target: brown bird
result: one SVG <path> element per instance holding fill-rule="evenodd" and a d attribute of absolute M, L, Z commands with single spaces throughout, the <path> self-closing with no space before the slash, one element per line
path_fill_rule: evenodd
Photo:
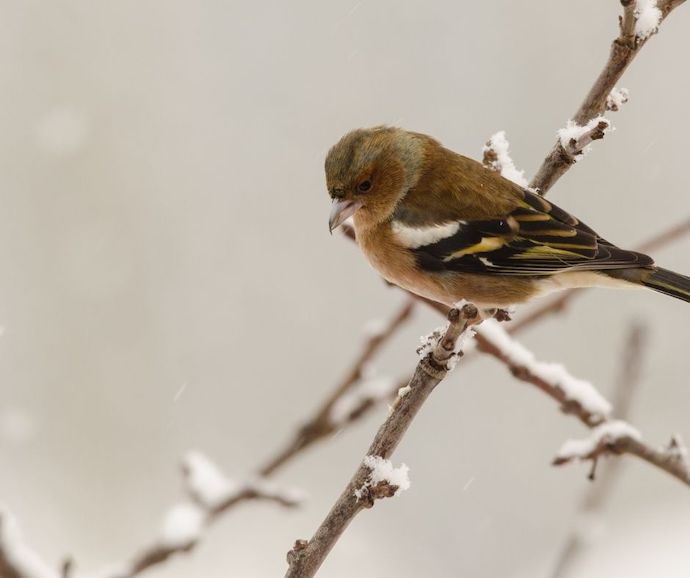
<path fill-rule="evenodd" d="M 595 286 L 616 287 L 645 287 L 690 302 L 690 278 L 656 266 L 652 258 L 641 253 L 619 249 L 574 217 L 537 194 L 521 187 L 475 161 L 451 151 L 429 136 L 391 127 L 355 130 L 345 135 L 328 153 L 325 164 L 328 191 L 332 199 L 329 227 L 331 231 L 352 215 L 358 244 L 373 267 L 387 280 L 414 293 L 450 306 L 464 298 L 486 308 L 523 303 L 536 296 L 558 289 Z"/>

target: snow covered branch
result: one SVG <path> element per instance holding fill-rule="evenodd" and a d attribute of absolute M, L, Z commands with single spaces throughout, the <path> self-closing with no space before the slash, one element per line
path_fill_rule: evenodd
<path fill-rule="evenodd" d="M 290 508 L 303 502 L 304 496 L 299 490 L 280 487 L 263 478 L 252 478 L 239 482 L 228 479 L 211 460 L 199 452 L 191 452 L 183 459 L 182 468 L 188 499 L 173 505 L 166 513 L 157 538 L 149 545 L 143 548 L 127 562 L 101 571 L 97 575 L 102 578 L 132 578 L 180 553 L 190 552 L 197 545 L 206 528 L 228 509 L 242 501 L 251 500 L 271 501 Z M 66 560 L 60 572 L 50 568 L 24 543 L 14 520 L 8 513 L 0 512 L 0 578 L 67 578 L 72 575 L 74 565 L 71 559 Z"/>
<path fill-rule="evenodd" d="M 561 146 L 565 154 L 569 155 L 570 163 L 576 162 L 580 157 L 589 152 L 591 143 L 596 140 L 603 139 L 607 131 L 611 130 L 611 125 L 609 120 L 602 116 L 598 116 L 582 126 L 569 120 L 565 128 L 559 129 L 558 134 Z"/>
<path fill-rule="evenodd" d="M 589 382 L 573 377 L 561 364 L 538 361 L 534 355 L 512 337 L 501 327 L 490 319 L 478 328 L 477 344 L 480 351 L 490 354 L 504 363 L 515 377 L 534 385 L 559 403 L 563 412 L 574 415 L 590 427 L 598 425 L 607 420 L 612 411 L 612 406 Z"/>
<path fill-rule="evenodd" d="M 509 153 L 509 143 L 506 137 L 505 131 L 499 131 L 491 136 L 483 148 L 483 165 L 499 173 L 504 177 L 523 187 L 528 187 L 528 182 L 523 170 L 518 170 Z"/>
<path fill-rule="evenodd" d="M 624 421 L 610 419 L 612 407 L 591 384 L 573 377 L 560 364 L 548 364 L 536 361 L 533 355 L 516 342 L 501 328 L 488 321 L 480 326 L 476 341 L 479 349 L 493 355 L 504 363 L 515 377 L 537 387 L 559 403 L 563 412 L 574 415 L 593 430 L 588 438 L 580 440 L 571 440 L 563 445 L 557 454 L 554 465 L 560 465 L 577 459 L 595 462 L 602 454 L 631 454 L 667 472 L 690 487 L 690 474 L 679 439 L 666 449 L 655 449 L 643 442 L 638 432 Z"/>
<path fill-rule="evenodd" d="M 362 509 L 372 506 L 376 499 L 392 496 L 409 484 L 406 467 L 394 468 L 388 459 L 399 443 L 419 410 L 432 391 L 444 378 L 457 358 L 461 353 L 456 348 L 462 334 L 470 330 L 471 326 L 480 320 L 476 306 L 466 305 L 460 309 L 452 309 L 448 315 L 448 326 L 435 342 L 433 350 L 421 359 L 409 384 L 400 394 L 388 417 L 379 429 L 362 462 L 325 519 L 310 540 L 298 540 L 288 555 L 288 570 L 285 578 L 309 578 L 314 576 L 332 548 L 349 524 Z"/>
<path fill-rule="evenodd" d="M 183 458 L 182 467 L 186 491 L 190 500 L 178 503 L 168 510 L 157 539 L 150 545 L 144 548 L 127 563 L 111 573 L 99 574 L 105 578 L 131 578 L 139 575 L 142 571 L 166 561 L 175 554 L 189 552 L 197 545 L 206 528 L 228 509 L 243 501 L 252 500 L 272 501 L 287 507 L 293 507 L 303 502 L 304 496 L 299 490 L 280 487 L 263 478 L 252 478 L 239 482 L 227 478 L 211 460 L 199 452 L 191 452 Z"/>
<path fill-rule="evenodd" d="M 13 516 L 5 510 L 0 510 L 0 578 L 59 578 L 58 572 L 50 567 L 32 550 L 25 544 L 18 526 Z"/>
<path fill-rule="evenodd" d="M 275 454 L 254 476 L 240 482 L 228 478 L 210 459 L 200 452 L 190 452 L 183 458 L 181 466 L 187 499 L 171 507 L 166 514 L 158 535 L 150 544 L 142 548 L 125 563 L 105 569 L 98 573 L 99 578 L 132 578 L 178 554 L 193 551 L 207 528 L 221 516 L 239 504 L 251 500 L 270 501 L 286 507 L 296 507 L 305 497 L 299 490 L 280 487 L 266 478 L 314 443 L 355 422 L 383 399 L 393 399 L 400 388 L 410 381 L 371 376 L 370 362 L 411 316 L 417 301 L 409 297 L 395 312 L 389 321 L 370 323 L 366 330 L 367 339 L 360 354 L 344 377 L 288 446 Z M 73 575 L 73 562 L 68 558 L 60 572 L 51 569 L 24 544 L 14 521 L 8 514 L 0 513 L 0 578 L 68 578 Z M 384 491 L 379 479 L 374 484 L 378 492 Z M 404 484 L 399 483 L 394 490 L 404 489 Z"/>
<path fill-rule="evenodd" d="M 570 122 L 577 127 L 587 127 L 607 110 L 617 110 L 622 102 L 615 92 L 616 85 L 629 65 L 650 37 L 658 31 L 660 25 L 670 12 L 684 2 L 684 0 L 620 0 L 623 7 L 623 14 L 620 20 L 620 33 L 613 42 L 608 60 L 582 103 Z M 532 180 L 530 186 L 545 195 L 553 185 L 574 163 L 577 157 L 566 147 L 563 143 L 563 139 L 559 138 Z M 595 132 L 592 136 L 602 135 L 603 128 Z"/>
<path fill-rule="evenodd" d="M 588 460 L 592 462 L 592 472 L 589 477 L 594 478 L 594 469 L 599 458 L 604 455 L 618 455 L 626 453 L 633 455 L 665 471 L 684 483 L 690 486 L 690 470 L 687 459 L 687 451 L 681 439 L 677 434 L 673 435 L 667 447 L 658 449 L 645 444 L 637 430 L 625 422 L 619 421 L 611 421 L 603 424 L 595 428 L 587 438 L 566 441 L 558 451 L 553 461 L 553 465 L 562 465 L 577 460 Z"/>
<path fill-rule="evenodd" d="M 547 363 L 536 361 L 534 355 L 512 339 L 509 333 L 489 320 L 481 325 L 474 340 L 479 351 L 491 355 L 503 363 L 515 378 L 534 386 L 559 403 L 562 411 L 567 414 L 573 415 L 590 428 L 594 428 L 608 421 L 613 408 L 589 382 L 575 378 L 559 364 Z M 654 449 L 641 441 L 635 440 L 628 436 L 617 440 L 613 449 L 608 453 L 627 454 L 633 455 L 665 471 L 690 486 L 690 476 L 681 462 L 666 451 Z M 446 307 L 426 300 L 420 299 L 442 314 Z"/>
<path fill-rule="evenodd" d="M 557 452 L 552 465 L 560 465 L 568 463 L 574 460 L 591 460 L 595 465 L 599 456 L 610 451 L 614 452 L 617 443 L 625 439 L 642 440 L 639 431 L 623 420 L 614 420 L 603 423 L 593 428 L 588 437 L 580 439 L 568 439 Z M 593 468 L 589 478 L 594 480 L 594 470 Z"/>
<path fill-rule="evenodd" d="M 629 91 L 625 88 L 614 88 L 609 94 L 606 99 L 606 110 L 616 112 L 620 110 L 623 104 L 627 103 L 629 99 Z"/>

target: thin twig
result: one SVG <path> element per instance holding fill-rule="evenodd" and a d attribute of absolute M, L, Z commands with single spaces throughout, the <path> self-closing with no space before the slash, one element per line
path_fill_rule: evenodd
<path fill-rule="evenodd" d="M 172 540 L 161 538 L 142 548 L 132 557 L 130 561 L 115 570 L 100 574 L 110 578 L 133 578 L 148 569 L 164 562 L 173 556 L 182 553 L 188 553 L 195 549 L 204 530 L 212 524 L 228 510 L 243 502 L 254 500 L 273 502 L 285 507 L 296 507 L 303 499 L 293 492 L 282 490 L 260 479 L 251 481 L 229 490 L 227 496 L 214 503 L 209 503 L 193 486 L 193 477 L 190 472 L 187 465 L 183 464 L 185 488 L 191 503 L 184 506 L 193 509 L 200 519 L 198 532 L 190 534 L 189 539 L 177 540 Z"/>
<path fill-rule="evenodd" d="M 335 423 L 332 417 L 332 411 L 335 404 L 356 384 L 362 379 L 366 366 L 381 349 L 409 319 L 413 312 L 416 301 L 411 297 L 404 302 L 380 331 L 372 334 L 364 344 L 360 354 L 342 380 L 322 403 L 315 413 L 297 432 L 294 438 L 280 451 L 258 470 L 261 476 L 267 476 L 271 474 L 295 455 L 320 440 L 332 434 L 338 429 L 343 427 L 343 423 Z M 364 401 L 364 405 L 353 412 L 348 418 L 350 422 L 359 418 L 373 403 Z"/>
<path fill-rule="evenodd" d="M 605 467 L 597 479 L 597 483 L 590 486 L 583 499 L 574 525 L 558 555 L 551 578 L 563 578 L 567 576 L 574 561 L 579 555 L 585 544 L 581 522 L 589 520 L 600 510 L 609 497 L 622 470 L 623 460 L 614 460 L 607 463 Z M 620 365 L 620 374 L 615 385 L 613 401 L 613 406 L 619 419 L 627 420 L 634 395 L 640 380 L 641 370 L 645 345 L 645 329 L 642 325 L 635 323 L 629 330 Z"/>
<path fill-rule="evenodd" d="M 623 10 L 619 36 L 613 41 L 609 57 L 603 69 L 573 117 L 573 122 L 580 126 L 584 126 L 591 121 L 603 114 L 606 109 L 607 97 L 616 86 L 628 66 L 646 43 L 649 37 L 641 38 L 634 34 L 636 1 L 632 0 L 622 0 Z M 574 164 L 575 160 L 572 154 L 565 150 L 559 139 L 543 162 L 530 184 L 531 188 L 539 190 L 542 194 L 546 194 L 557 180 Z M 673 9 L 682 4 L 685 0 L 668 0 L 657 2 L 661 13 L 661 22 L 665 19 Z"/>
<path fill-rule="evenodd" d="M 449 314 L 449 324 L 445 333 L 437 342 L 432 352 L 419 362 L 406 394 L 399 398 L 390 415 L 380 428 L 365 456 L 376 456 L 386 459 L 391 455 L 401 440 L 415 416 L 429 395 L 447 374 L 449 361 L 455 356 L 455 346 L 460 335 L 478 319 L 478 311 L 473 305 L 465 305 L 460 312 L 454 308 Z M 373 504 L 371 501 L 360 499 L 359 490 L 365 486 L 371 472 L 370 468 L 363 461 L 345 489 L 311 539 L 307 542 L 299 539 L 288 555 L 289 567 L 285 578 L 309 578 L 314 576 L 329 552 L 355 516 L 363 509 Z"/>
<path fill-rule="evenodd" d="M 70 557 L 66 557 L 61 564 L 60 573 L 61 578 L 72 578 L 74 569 L 74 560 Z"/>

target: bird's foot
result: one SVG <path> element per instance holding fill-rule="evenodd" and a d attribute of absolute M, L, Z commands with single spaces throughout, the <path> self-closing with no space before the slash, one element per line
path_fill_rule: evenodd
<path fill-rule="evenodd" d="M 497 308 L 488 308 L 486 309 L 482 309 L 480 313 L 483 320 L 493 318 L 500 322 L 512 321 L 512 315 L 513 311 L 509 309 Z"/>

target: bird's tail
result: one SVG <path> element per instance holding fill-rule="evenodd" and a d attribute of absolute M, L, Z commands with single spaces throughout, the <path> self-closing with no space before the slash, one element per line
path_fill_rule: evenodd
<path fill-rule="evenodd" d="M 615 269 L 605 271 L 605 274 L 611 277 L 647 287 L 656 291 L 685 301 L 690 303 L 690 277 L 676 273 L 672 271 L 659 267 L 654 266 L 650 267 L 646 267 Z"/>
<path fill-rule="evenodd" d="M 660 267 L 655 267 L 652 269 L 641 269 L 639 283 L 656 291 L 685 301 L 690 303 L 690 277 L 685 276 Z"/>

